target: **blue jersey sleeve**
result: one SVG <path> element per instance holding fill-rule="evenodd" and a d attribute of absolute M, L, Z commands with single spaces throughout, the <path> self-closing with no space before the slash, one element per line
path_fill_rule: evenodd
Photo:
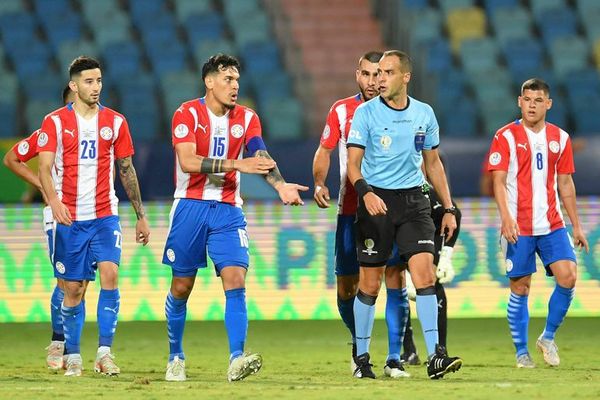
<path fill-rule="evenodd" d="M 433 110 L 429 105 L 427 108 L 428 121 L 425 140 L 423 148 L 429 150 L 439 147 L 439 126 Z"/>
<path fill-rule="evenodd" d="M 352 120 L 351 127 L 348 136 L 347 143 L 347 147 L 358 147 L 365 148 L 367 141 L 369 133 L 368 123 L 367 119 L 368 114 L 364 106 L 359 106 L 356 110 Z"/>

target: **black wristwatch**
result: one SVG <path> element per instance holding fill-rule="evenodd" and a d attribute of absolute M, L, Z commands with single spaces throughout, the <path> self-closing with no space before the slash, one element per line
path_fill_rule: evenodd
<path fill-rule="evenodd" d="M 444 213 L 448 213 L 454 215 L 456 215 L 457 211 L 456 207 L 452 206 L 453 207 L 447 208 L 444 209 Z"/>

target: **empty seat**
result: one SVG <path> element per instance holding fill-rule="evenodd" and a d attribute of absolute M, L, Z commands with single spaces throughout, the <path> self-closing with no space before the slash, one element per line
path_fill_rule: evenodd
<path fill-rule="evenodd" d="M 52 54 L 48 46 L 44 43 L 36 39 L 28 43 L 26 47 L 22 47 L 12 50 L 11 58 L 17 74 L 21 80 L 30 79 L 36 75 L 43 74 L 49 71 Z"/>
<path fill-rule="evenodd" d="M 84 40 L 79 40 L 81 41 L 66 42 L 60 45 L 58 53 L 58 60 L 61 67 L 61 71 L 67 71 L 69 66 L 74 59 L 82 55 L 87 56 L 93 57 L 97 59 L 99 58 L 99 53 L 96 45 L 92 42 Z"/>
<path fill-rule="evenodd" d="M 496 36 L 500 43 L 505 43 L 510 40 L 517 39 L 526 39 L 531 36 L 532 24 L 532 19 L 529 11 L 521 7 L 513 7 L 509 8 L 501 8 L 495 11 L 492 17 L 492 22 Z"/>
<path fill-rule="evenodd" d="M 448 70 L 452 65 L 452 57 L 449 44 L 445 38 L 440 38 L 426 44 L 425 56 L 426 67 L 427 71 L 434 72 L 440 72 Z"/>
<path fill-rule="evenodd" d="M 110 71 L 113 76 L 128 75 L 132 75 L 138 73 L 141 68 L 142 59 L 141 52 L 137 43 L 130 41 L 124 42 L 117 42 L 107 45 L 103 50 L 102 55 L 105 66 Z"/>
<path fill-rule="evenodd" d="M 107 29 L 103 26 L 91 26 L 93 31 L 95 40 L 99 47 L 103 49 L 110 44 L 121 42 L 132 41 L 131 30 L 131 24 L 129 18 L 123 13 L 119 12 L 114 14 L 110 19 L 110 29 Z"/>
<path fill-rule="evenodd" d="M 480 8 L 472 7 L 473 8 L 457 9 L 448 13 L 446 22 L 450 39 L 452 49 L 456 52 L 460 47 L 461 42 L 466 39 L 477 38 L 483 38 L 486 34 L 486 18 L 484 13 Z"/>
<path fill-rule="evenodd" d="M 82 22 L 79 14 L 67 9 L 58 14 L 51 14 L 41 19 L 41 24 L 48 39 L 54 51 L 57 51 L 61 44 L 68 41 L 78 41 L 82 35 Z"/>
<path fill-rule="evenodd" d="M 26 79 L 22 82 L 24 94 L 30 99 L 33 99 L 45 101 L 56 101 L 61 99 L 62 92 L 68 81 L 66 74 L 60 74 L 48 72 L 40 75 L 34 79 Z"/>
<path fill-rule="evenodd" d="M 508 68 L 512 74 L 517 74 L 521 71 L 531 71 L 541 68 L 543 61 L 543 49 L 540 43 L 536 40 L 529 40 L 525 41 L 516 39 L 512 39 L 503 44 L 502 49 Z"/>
<path fill-rule="evenodd" d="M 492 38 L 483 38 L 481 39 L 469 39 L 462 42 L 460 49 L 460 58 L 464 68 L 467 73 L 489 69 L 496 66 L 499 53 L 499 49 L 497 43 Z"/>
<path fill-rule="evenodd" d="M 5 14 L 15 13 L 19 13 L 25 11 L 22 0 L 4 0 L 0 2 L 0 15 Z"/>
<path fill-rule="evenodd" d="M 576 35 L 577 31 L 577 18 L 574 12 L 570 8 L 566 7 L 565 8 L 549 9 L 540 13 L 537 19 L 537 23 L 545 43 L 549 46 L 558 38 Z"/>
<path fill-rule="evenodd" d="M 244 21 L 246 16 L 261 10 L 258 0 L 246 0 L 242 1 L 236 0 L 223 0 L 224 13 L 227 19 L 230 23 L 234 23 Z"/>
<path fill-rule="evenodd" d="M 477 135 L 477 105 L 473 100 L 465 96 L 461 96 L 456 98 L 454 103 L 440 106 L 435 108 L 440 110 L 439 114 L 440 134 L 456 137 L 468 137 Z"/>
<path fill-rule="evenodd" d="M 555 72 L 559 78 L 564 78 L 569 72 L 586 69 L 588 65 L 588 47 L 586 41 L 576 35 L 571 37 L 559 38 L 550 45 L 550 54 Z"/>
<path fill-rule="evenodd" d="M 234 33 L 234 40 L 238 47 L 242 47 L 249 43 L 266 42 L 270 41 L 270 25 L 267 16 L 262 11 L 258 11 L 244 16 L 244 23 L 240 23 L 229 21 L 231 29 Z"/>
<path fill-rule="evenodd" d="M 160 45 L 157 44 L 147 49 L 148 57 L 153 70 L 158 77 L 166 73 L 184 70 L 186 66 L 186 60 L 187 54 L 185 46 L 179 42 L 175 41 L 176 42 L 166 42 Z"/>
<path fill-rule="evenodd" d="M 519 6 L 520 0 L 484 0 L 483 2 L 487 13 L 491 16 L 494 16 L 496 12 L 507 9 L 511 9 Z"/>
<path fill-rule="evenodd" d="M 191 15 L 185 19 L 184 27 L 188 37 L 188 42 L 193 50 L 198 43 L 207 40 L 217 40 L 223 37 L 225 32 L 225 26 L 223 17 L 218 12 L 207 12 L 209 13 Z"/>
<path fill-rule="evenodd" d="M 0 125 L 0 137 L 7 138 L 13 138 L 18 135 L 25 132 L 17 132 L 17 111 L 16 106 L 14 101 L 9 102 L 5 102 L 0 99 L 0 120 L 3 122 Z"/>
<path fill-rule="evenodd" d="M 178 20 L 182 23 L 186 22 L 190 16 L 200 15 L 207 14 L 212 12 L 212 0 L 177 0 L 175 3 L 175 13 Z"/>
<path fill-rule="evenodd" d="M 237 52 L 233 43 L 226 39 L 213 40 L 215 41 L 210 40 L 204 41 L 200 43 L 196 46 L 194 54 L 194 58 L 198 66 L 201 67 L 208 59 L 210 57 L 218 53 L 233 55 L 235 56 Z"/>
<path fill-rule="evenodd" d="M 281 67 L 279 50 L 275 42 L 265 42 L 263 43 L 251 43 L 243 47 L 240 52 L 241 57 L 244 63 L 244 70 L 250 73 L 259 73 L 279 70 Z"/>
<path fill-rule="evenodd" d="M 54 100 L 46 100 L 44 101 L 35 99 L 31 99 L 27 102 L 25 106 L 25 110 L 27 125 L 27 132 L 33 132 L 40 127 L 45 116 L 49 113 L 63 106 L 59 95 L 58 98 Z"/>
<path fill-rule="evenodd" d="M 283 140 L 298 139 L 302 137 L 303 133 L 303 127 L 302 122 L 303 118 L 302 107 L 293 97 L 284 101 L 277 100 L 268 103 L 260 110 L 263 122 L 264 122 L 269 140 Z"/>
<path fill-rule="evenodd" d="M 446 0 L 438 2 L 440 7 L 444 14 L 447 14 L 456 10 L 461 9 L 465 9 L 470 8 L 475 6 L 475 0 Z"/>
<path fill-rule="evenodd" d="M 415 12 L 411 29 L 411 40 L 415 43 L 422 43 L 431 41 L 441 36 L 441 25 L 442 18 L 439 11 L 433 8 L 423 8 Z"/>
<path fill-rule="evenodd" d="M 530 6 L 535 17 L 536 16 L 545 11 L 554 9 L 563 8 L 567 7 L 565 0 L 529 0 Z"/>

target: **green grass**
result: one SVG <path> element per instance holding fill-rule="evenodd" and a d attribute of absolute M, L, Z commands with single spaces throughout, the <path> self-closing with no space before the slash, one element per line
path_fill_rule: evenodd
<path fill-rule="evenodd" d="M 54 399 L 58 398 L 157 399 L 213 398 L 217 399 L 411 399 L 600 399 L 600 318 L 567 318 L 557 338 L 562 362 L 559 368 L 547 368 L 534 348 L 535 338 L 543 327 L 543 320 L 533 320 L 530 326 L 530 349 L 539 368 L 531 370 L 517 370 L 505 319 L 450 320 L 449 351 L 464 358 L 463 369 L 439 381 L 429 381 L 423 367 L 410 367 L 411 378 L 407 380 L 394 380 L 383 378 L 382 368 L 387 349 L 384 321 L 376 321 L 371 354 L 378 380 L 354 380 L 349 373 L 350 348 L 346 343 L 345 329 L 340 321 L 288 321 L 251 322 L 248 347 L 263 354 L 265 364 L 259 374 L 241 382 L 227 383 L 225 376 L 227 365 L 227 343 L 222 322 L 188 322 L 185 336 L 188 382 L 168 383 L 163 380 L 168 349 L 164 322 L 139 322 L 119 323 L 114 350 L 123 373 L 117 378 L 98 376 L 92 372 L 96 338 L 96 324 L 88 324 L 85 329 L 82 349 L 85 369 L 83 377 L 66 379 L 62 374 L 53 374 L 44 369 L 45 353 L 44 348 L 49 342 L 49 324 L 0 324 L 0 340 L 3 356 L 0 362 L 0 399 Z M 423 355 L 424 345 L 417 332 L 417 345 Z"/>

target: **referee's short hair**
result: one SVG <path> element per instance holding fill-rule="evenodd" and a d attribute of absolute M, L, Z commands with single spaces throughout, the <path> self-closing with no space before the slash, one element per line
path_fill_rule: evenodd
<path fill-rule="evenodd" d="M 412 61 L 409 55 L 406 53 L 402 51 L 398 50 L 389 50 L 384 52 L 382 57 L 393 56 L 399 57 L 401 69 L 404 72 L 412 72 Z"/>
<path fill-rule="evenodd" d="M 546 96 L 550 97 L 550 88 L 548 84 L 543 80 L 539 78 L 531 78 L 524 82 L 521 87 L 521 95 L 523 94 L 525 90 L 534 90 L 532 91 L 542 90 Z"/>

